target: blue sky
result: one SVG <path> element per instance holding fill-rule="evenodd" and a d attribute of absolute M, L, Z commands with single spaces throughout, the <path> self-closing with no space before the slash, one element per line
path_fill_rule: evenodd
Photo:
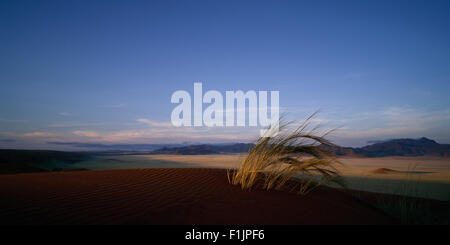
<path fill-rule="evenodd" d="M 202 82 L 205 90 L 269 90 L 280 90 L 280 105 L 291 119 L 303 119 L 316 110 L 322 110 L 315 120 L 326 128 L 341 127 L 331 138 L 337 143 L 350 146 L 360 146 L 371 140 L 404 137 L 429 137 L 441 143 L 450 143 L 450 28 L 450 1 L 158 1 L 6 1 L 0 3 L 0 148 L 53 148 L 47 142 L 156 143 L 249 141 L 259 135 L 255 128 L 173 128 L 170 124 L 170 114 L 175 105 L 170 103 L 170 97 L 175 90 L 193 91 L 193 82 Z"/>

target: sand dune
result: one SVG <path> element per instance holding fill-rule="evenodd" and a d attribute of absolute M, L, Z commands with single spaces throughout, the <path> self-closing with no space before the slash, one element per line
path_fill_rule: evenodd
<path fill-rule="evenodd" d="M 253 190 L 249 192 L 243 191 L 237 186 L 230 185 L 227 180 L 226 171 L 221 169 L 167 168 L 154 169 L 108 170 L 1 175 L 0 180 L 0 223 L 9 224 L 389 224 L 396 223 L 393 219 L 380 211 L 357 200 L 347 193 L 328 188 L 320 189 L 306 196 L 302 196 L 282 191 Z"/>
<path fill-rule="evenodd" d="M 435 172 L 423 171 L 402 171 L 386 168 L 379 168 L 377 169 L 371 170 L 370 173 L 381 174 L 394 174 L 398 173 L 403 174 L 408 174 L 412 175 L 417 174 L 431 174 Z"/>

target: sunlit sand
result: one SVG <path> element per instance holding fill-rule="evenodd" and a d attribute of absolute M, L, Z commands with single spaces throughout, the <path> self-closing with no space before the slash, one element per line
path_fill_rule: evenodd
<path fill-rule="evenodd" d="M 434 181 L 450 183 L 450 158 L 418 157 L 385 157 L 383 158 L 338 158 L 344 165 L 338 168 L 344 176 L 351 176 L 375 178 L 407 179 L 415 178 L 426 181 Z M 144 155 L 135 157 L 140 158 L 145 158 L 152 161 L 156 164 L 159 159 L 162 168 L 165 161 L 181 163 L 186 167 L 203 167 L 226 168 L 234 168 L 238 166 L 245 155 Z M 373 170 L 384 168 L 395 170 L 398 172 L 383 174 L 374 173 Z"/>

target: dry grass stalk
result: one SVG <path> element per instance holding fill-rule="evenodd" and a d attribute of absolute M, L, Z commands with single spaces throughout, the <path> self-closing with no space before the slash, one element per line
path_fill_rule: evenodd
<path fill-rule="evenodd" d="M 334 182 L 345 187 L 345 184 L 335 166 L 341 164 L 332 154 L 324 149 L 329 149 L 336 146 L 324 137 L 330 132 L 328 132 L 318 137 L 315 132 L 317 127 L 307 131 L 307 129 L 314 114 L 302 124 L 293 130 L 288 130 L 290 123 L 280 124 L 280 132 L 274 136 L 266 137 L 259 137 L 240 166 L 237 170 L 228 172 L 228 178 L 231 183 L 235 185 L 240 185 L 244 189 L 250 189 L 257 183 L 263 183 L 263 189 L 280 189 L 288 184 L 300 194 L 306 194 L 313 189 L 318 186 L 325 183 Z M 293 177 L 297 177 L 295 181 L 290 181 Z M 291 183 L 295 183 L 293 187 Z"/>

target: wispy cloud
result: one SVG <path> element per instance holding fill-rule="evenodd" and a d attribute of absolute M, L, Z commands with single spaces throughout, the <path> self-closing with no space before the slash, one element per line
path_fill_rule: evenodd
<path fill-rule="evenodd" d="M 144 118 L 138 118 L 136 121 L 140 123 L 146 124 L 147 126 L 154 127 L 173 127 L 171 123 L 172 122 L 165 122 L 155 121 Z"/>
<path fill-rule="evenodd" d="M 49 124 L 49 127 L 60 128 L 67 128 L 80 127 L 84 127 L 101 126 L 107 124 L 103 122 L 92 123 L 74 122 L 62 122 L 60 123 L 53 123 Z"/>
<path fill-rule="evenodd" d="M 24 133 L 23 136 L 26 137 L 52 137 L 57 135 L 57 134 L 49 132 L 45 132 L 35 131 L 37 132 Z"/>
<path fill-rule="evenodd" d="M 78 130 L 71 132 L 75 135 L 85 137 L 100 137 L 101 135 L 101 134 L 95 131 L 79 130 Z"/>
<path fill-rule="evenodd" d="M 128 124 L 128 130 L 121 127 L 114 129 L 107 129 L 99 126 L 104 123 L 69 123 L 51 124 L 54 128 L 65 127 L 75 127 L 71 129 L 62 131 L 55 128 L 56 132 L 44 130 L 39 130 L 23 133 L 0 132 L 1 138 L 41 141 L 48 138 L 54 141 L 125 143 L 179 143 L 184 141 L 207 142 L 249 142 L 259 136 L 259 127 L 175 127 L 168 121 L 157 121 L 146 118 L 136 118 L 133 123 Z M 360 146 L 371 140 L 379 140 L 404 137 L 413 138 L 425 136 L 446 144 L 450 139 L 450 130 L 448 126 L 450 122 L 450 110 L 430 111 L 407 107 L 389 107 L 382 110 L 344 115 L 338 113 L 332 114 L 320 114 L 315 118 L 310 123 L 314 125 L 322 124 L 320 131 L 326 131 L 333 128 L 339 128 L 329 136 L 337 143 L 343 145 Z"/>
<path fill-rule="evenodd" d="M 68 112 L 61 112 L 57 114 L 60 116 L 67 117 L 73 116 L 73 114 Z"/>
<path fill-rule="evenodd" d="M 362 113 L 350 116 L 344 120 L 335 120 L 345 126 L 337 130 L 333 133 L 334 137 L 344 142 L 359 142 L 356 144 L 361 144 L 369 140 L 373 140 L 391 138 L 412 138 L 425 136 L 444 141 L 450 140 L 450 131 L 446 129 L 450 123 L 450 110 L 429 111 L 410 108 L 408 107 L 390 107 L 383 110 L 371 112 Z"/>
<path fill-rule="evenodd" d="M 104 142 L 131 142 L 136 143 L 140 142 L 165 143 L 170 142 L 177 143 L 189 140 L 201 140 L 205 142 L 213 141 L 217 142 L 226 141 L 246 141 L 253 140 L 257 136 L 259 131 L 256 129 L 249 130 L 248 128 L 232 128 L 184 127 L 175 127 L 167 122 L 158 122 L 140 118 L 139 122 L 144 123 L 149 126 L 149 128 L 138 130 L 99 131 L 89 130 L 76 130 L 72 132 L 72 135 L 79 138 L 63 139 L 64 141 L 70 140 Z"/>

